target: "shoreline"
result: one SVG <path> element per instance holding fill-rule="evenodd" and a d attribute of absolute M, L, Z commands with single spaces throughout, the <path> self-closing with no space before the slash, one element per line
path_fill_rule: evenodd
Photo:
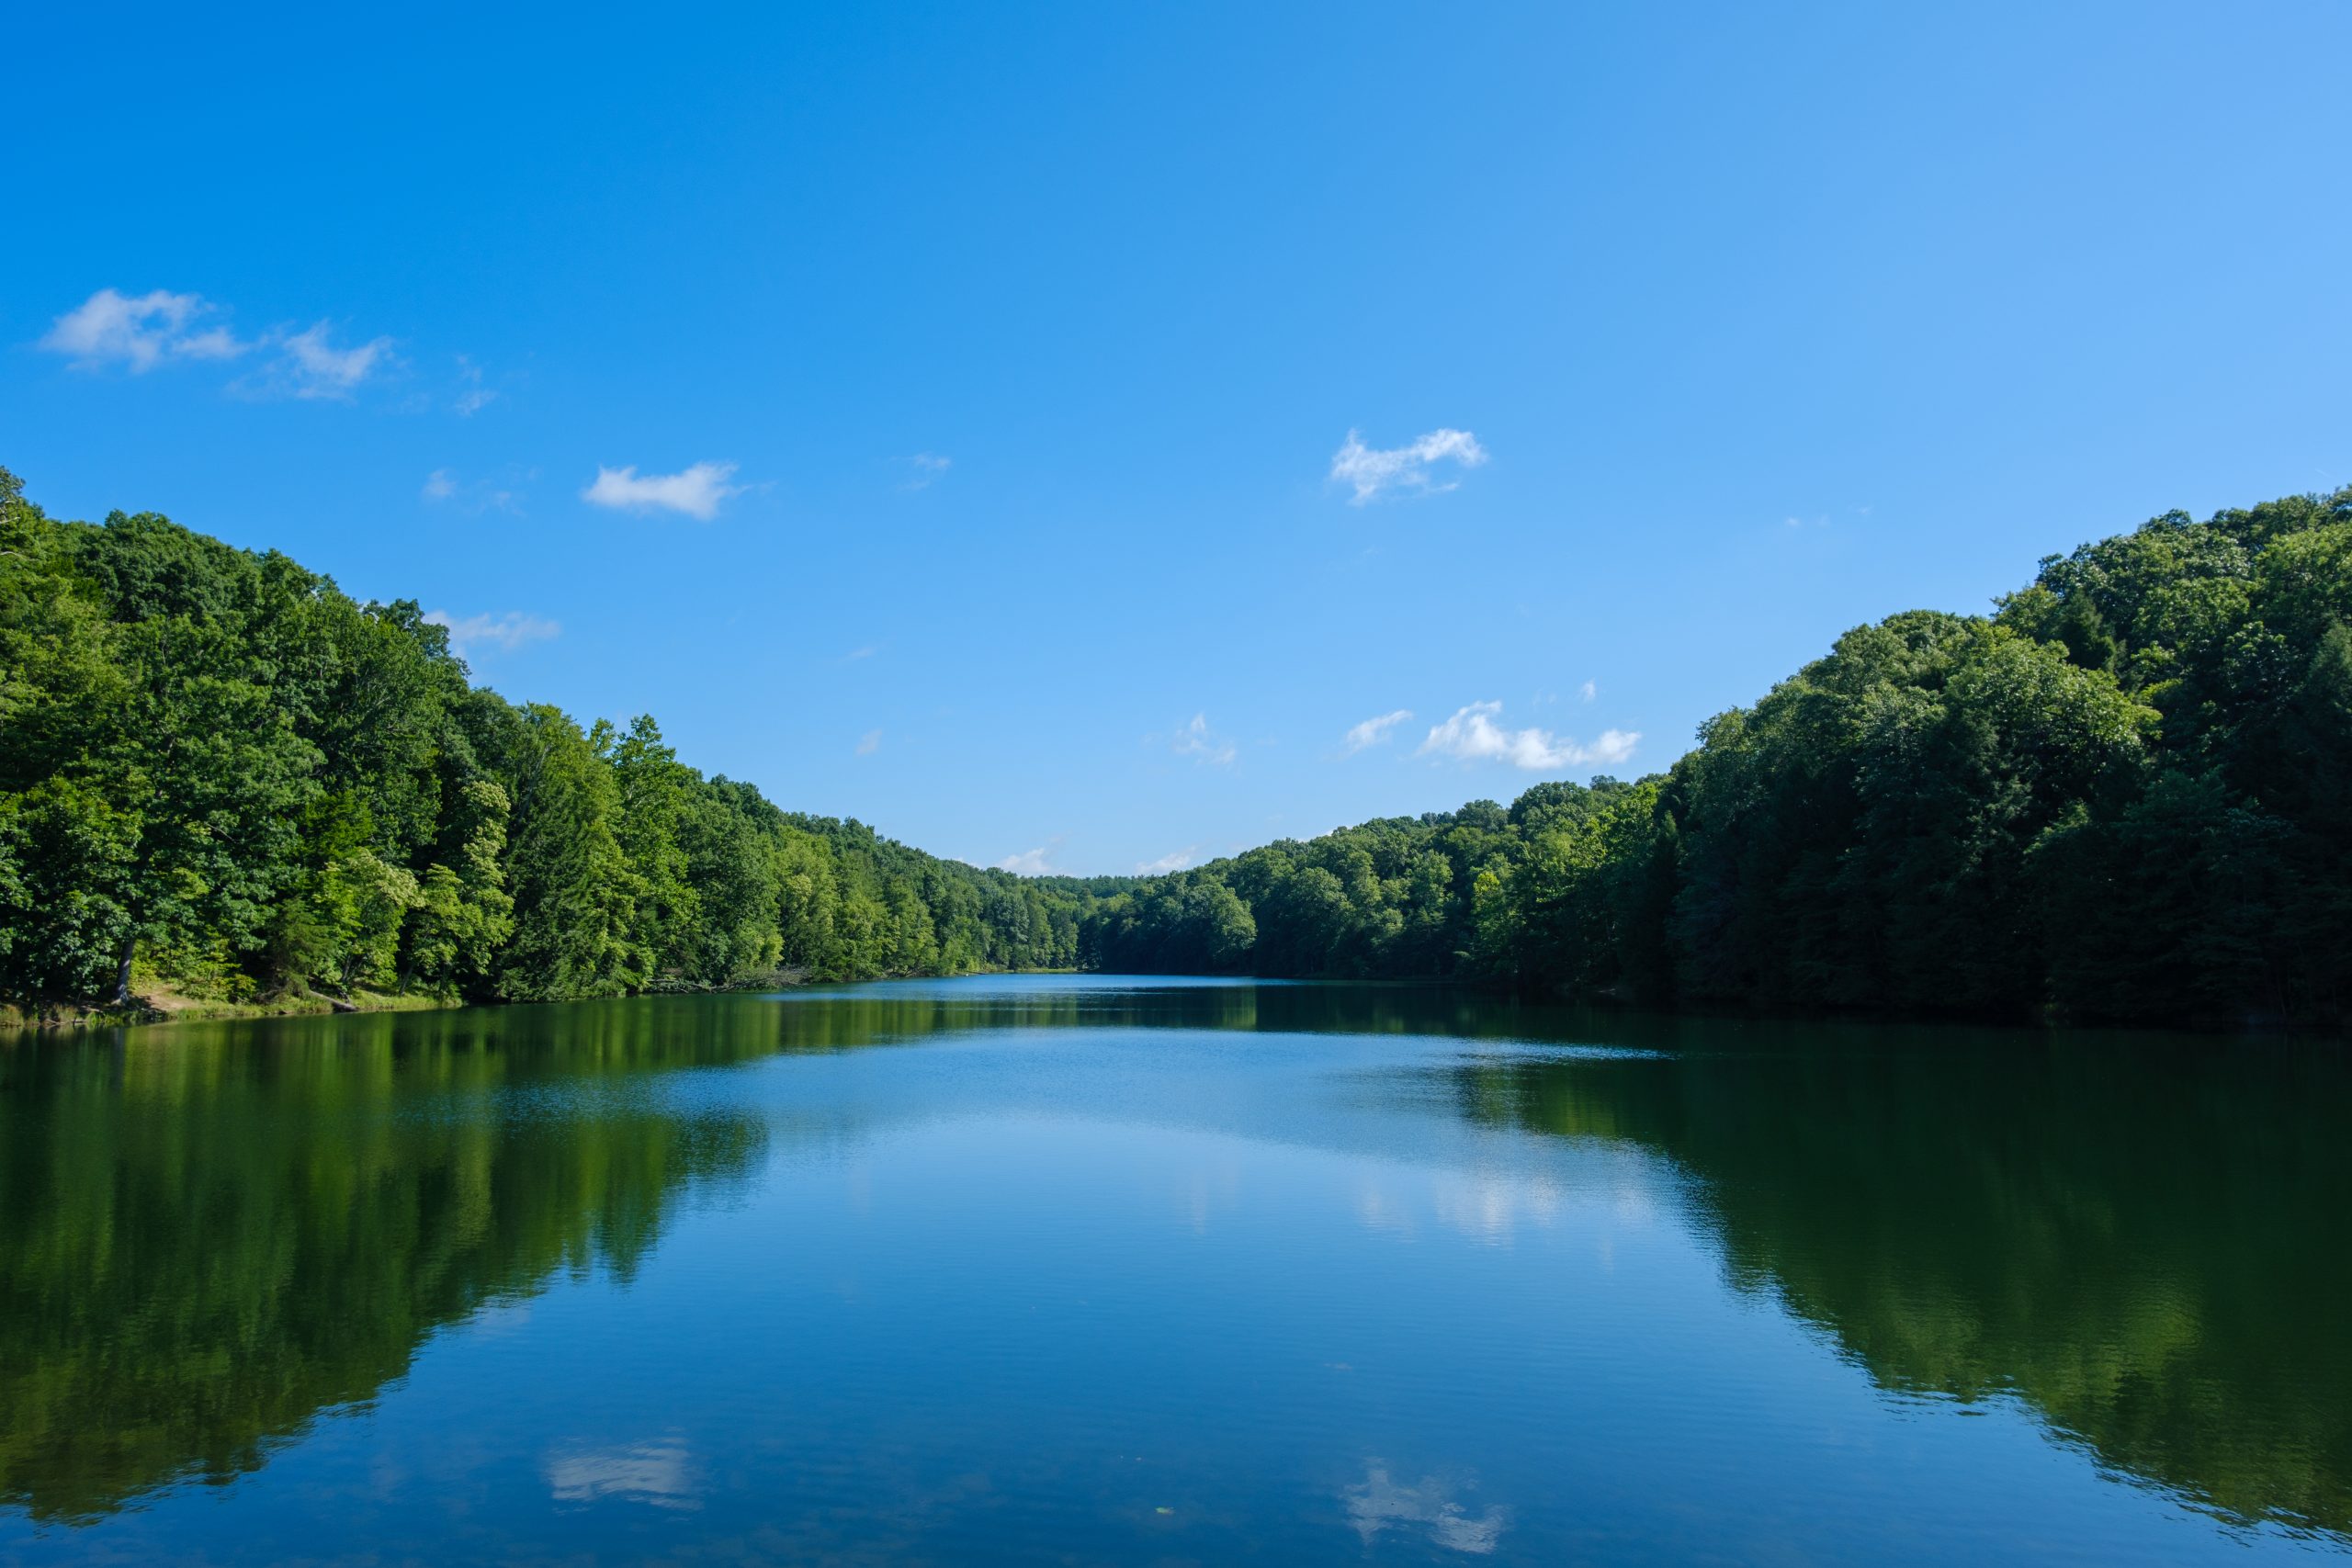
<path fill-rule="evenodd" d="M 188 998 L 168 991 L 154 991 L 123 1007 L 77 1005 L 43 1018 L 17 1006 L 0 1005 L 0 1040 L 21 1033 L 52 1033 L 170 1024 L 533 1005 L 510 999 L 470 1001 L 461 998 L 355 990 L 347 997 L 279 997 L 266 1001 L 240 1002 Z M 848 981 L 814 981 L 803 971 L 781 971 L 741 985 L 712 987 L 658 987 L 615 998 L 571 998 L 563 1000 L 616 1000 L 686 995 L 712 995 L 797 989 L 814 985 L 860 985 L 889 980 L 961 978 L 968 976 L 1080 974 L 1087 971 L 1063 968 L 974 969 L 954 975 L 868 976 Z"/>
<path fill-rule="evenodd" d="M 436 1010 L 470 1005 L 461 1000 L 412 994 L 356 991 L 349 997 L 282 997 L 266 1001 L 243 1002 L 187 998 L 169 993 L 137 998 L 126 1006 L 77 1007 L 40 1017 L 16 1007 L 0 1007 L 0 1033 L 67 1032 L 204 1021 L 230 1021 L 283 1017 L 326 1016 L 334 1014 Z"/>

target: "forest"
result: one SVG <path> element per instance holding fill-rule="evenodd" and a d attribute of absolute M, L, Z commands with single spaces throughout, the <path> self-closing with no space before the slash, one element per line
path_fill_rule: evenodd
<path fill-rule="evenodd" d="M 0 998 L 34 1013 L 169 991 L 225 1000 L 369 991 L 476 1000 L 535 1000 L 1022 967 L 1453 980 L 1699 1008 L 2341 1027 L 2352 998 L 2352 489 L 2194 519 L 2178 512 L 2042 562 L 2033 581 L 1982 616 L 1914 610 L 1853 630 L 1751 706 L 1717 716 L 1668 771 L 1639 781 L 1542 782 L 1511 801 L 1374 822 L 1153 878 L 1023 877 L 922 854 L 858 824 L 786 812 L 747 783 L 704 775 L 678 758 L 651 717 L 592 725 L 482 689 L 414 601 L 360 604 L 281 554 L 242 551 L 146 513 L 87 524 L 50 519 L 0 469 Z"/>
<path fill-rule="evenodd" d="M 768 983 L 1075 964 L 1085 895 L 1082 885 L 1035 882 L 922 854 L 856 823 L 786 813 L 748 784 L 704 775 L 679 761 L 651 717 L 585 728 L 550 705 L 510 703 L 479 685 L 414 602 L 359 604 L 281 554 L 240 551 L 147 513 L 90 525 L 48 519 L 0 469 L 0 997 L 31 1012 L 167 990 L 198 999 L 394 991 L 469 999 L 540 1000 Z"/>
<path fill-rule="evenodd" d="M 1855 629 L 1753 705 L 1715 716 L 1671 769 L 1638 782 L 1541 783 L 1510 803 L 1365 824 L 1307 842 L 1282 842 L 1098 899 L 1081 936 L 1087 962 L 1118 971 L 1250 970 L 1270 976 L 1453 976 L 1690 1007 L 2222 1025 L 2265 1022 L 2341 1028 L 2352 1003 L 2352 489 L 2193 518 L 2177 513 L 2041 562 L 2035 579 L 1983 617 L 1917 610 Z"/>

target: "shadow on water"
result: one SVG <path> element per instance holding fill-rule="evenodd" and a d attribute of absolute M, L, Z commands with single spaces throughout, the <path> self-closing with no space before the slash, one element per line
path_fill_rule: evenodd
<path fill-rule="evenodd" d="M 1706 1021 L 1601 1015 L 1585 1021 L 1583 1038 L 1660 1053 L 1633 1059 L 1517 1057 L 1450 1067 L 1442 1075 L 1466 1117 L 1515 1129 L 1635 1143 L 1666 1154 L 1690 1174 L 1734 1284 L 1774 1296 L 1891 1392 L 1967 1402 L 2012 1395 L 2113 1472 L 2156 1484 L 2227 1520 L 2352 1532 L 2352 1249 L 2344 1245 L 2352 1207 L 2352 1071 L 2335 1048 L 2144 1037 Z"/>
<path fill-rule="evenodd" d="M 2106 1466 L 2228 1518 L 2352 1533 L 2352 1251 L 2342 1245 L 2352 1198 L 2352 1071 L 2336 1050 L 2124 1036 L 1710 1021 L 1576 1010 L 1409 987 L 1126 985 L 1082 977 L 973 985 L 912 983 L 777 998 L 718 997 L 132 1031 L 108 1041 L 0 1043 L 0 1503 L 50 1522 L 94 1519 L 178 1478 L 234 1479 L 327 1410 L 370 1400 L 437 1329 L 569 1273 L 636 1269 L 688 1192 L 747 1177 L 779 1126 L 662 1077 L 676 1070 L 1001 1031 L 1070 1029 L 1356 1034 L 1529 1043 L 1528 1050 L 1441 1052 L 1404 1072 L 1447 1113 L 1510 1133 L 1615 1142 L 1666 1156 L 1693 1179 L 1697 1204 L 1736 1286 L 1774 1297 L 1894 1394 L 1965 1401 L 2014 1397 Z M 1634 1048 L 1621 1055 L 1561 1055 L 1544 1042 Z"/>

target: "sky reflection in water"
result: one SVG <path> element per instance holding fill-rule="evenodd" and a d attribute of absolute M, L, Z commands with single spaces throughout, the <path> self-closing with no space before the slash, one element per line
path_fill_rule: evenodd
<path fill-rule="evenodd" d="M 1089 976 L 910 983 L 843 990 L 132 1032 L 122 1039 L 0 1043 L 0 1561 L 340 1559 L 887 1562 L 1945 1561 L 2221 1561 L 2344 1550 L 2352 1523 L 2352 1354 L 2343 1337 L 2346 1076 L 2335 1053 L 2267 1043 L 1703 1021 L 1569 1011 L 1393 987 L 1136 984 Z"/>

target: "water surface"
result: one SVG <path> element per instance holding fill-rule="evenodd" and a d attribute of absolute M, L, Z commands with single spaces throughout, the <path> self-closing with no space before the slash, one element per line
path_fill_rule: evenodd
<path fill-rule="evenodd" d="M 1657 1019 L 1397 988 L 1137 981 L 1091 976 L 910 982 L 831 991 L 261 1022 L 0 1043 L 0 1562 L 2232 1562 L 2352 1550 L 2351 1084 L 2338 1049 L 2256 1041 Z"/>

